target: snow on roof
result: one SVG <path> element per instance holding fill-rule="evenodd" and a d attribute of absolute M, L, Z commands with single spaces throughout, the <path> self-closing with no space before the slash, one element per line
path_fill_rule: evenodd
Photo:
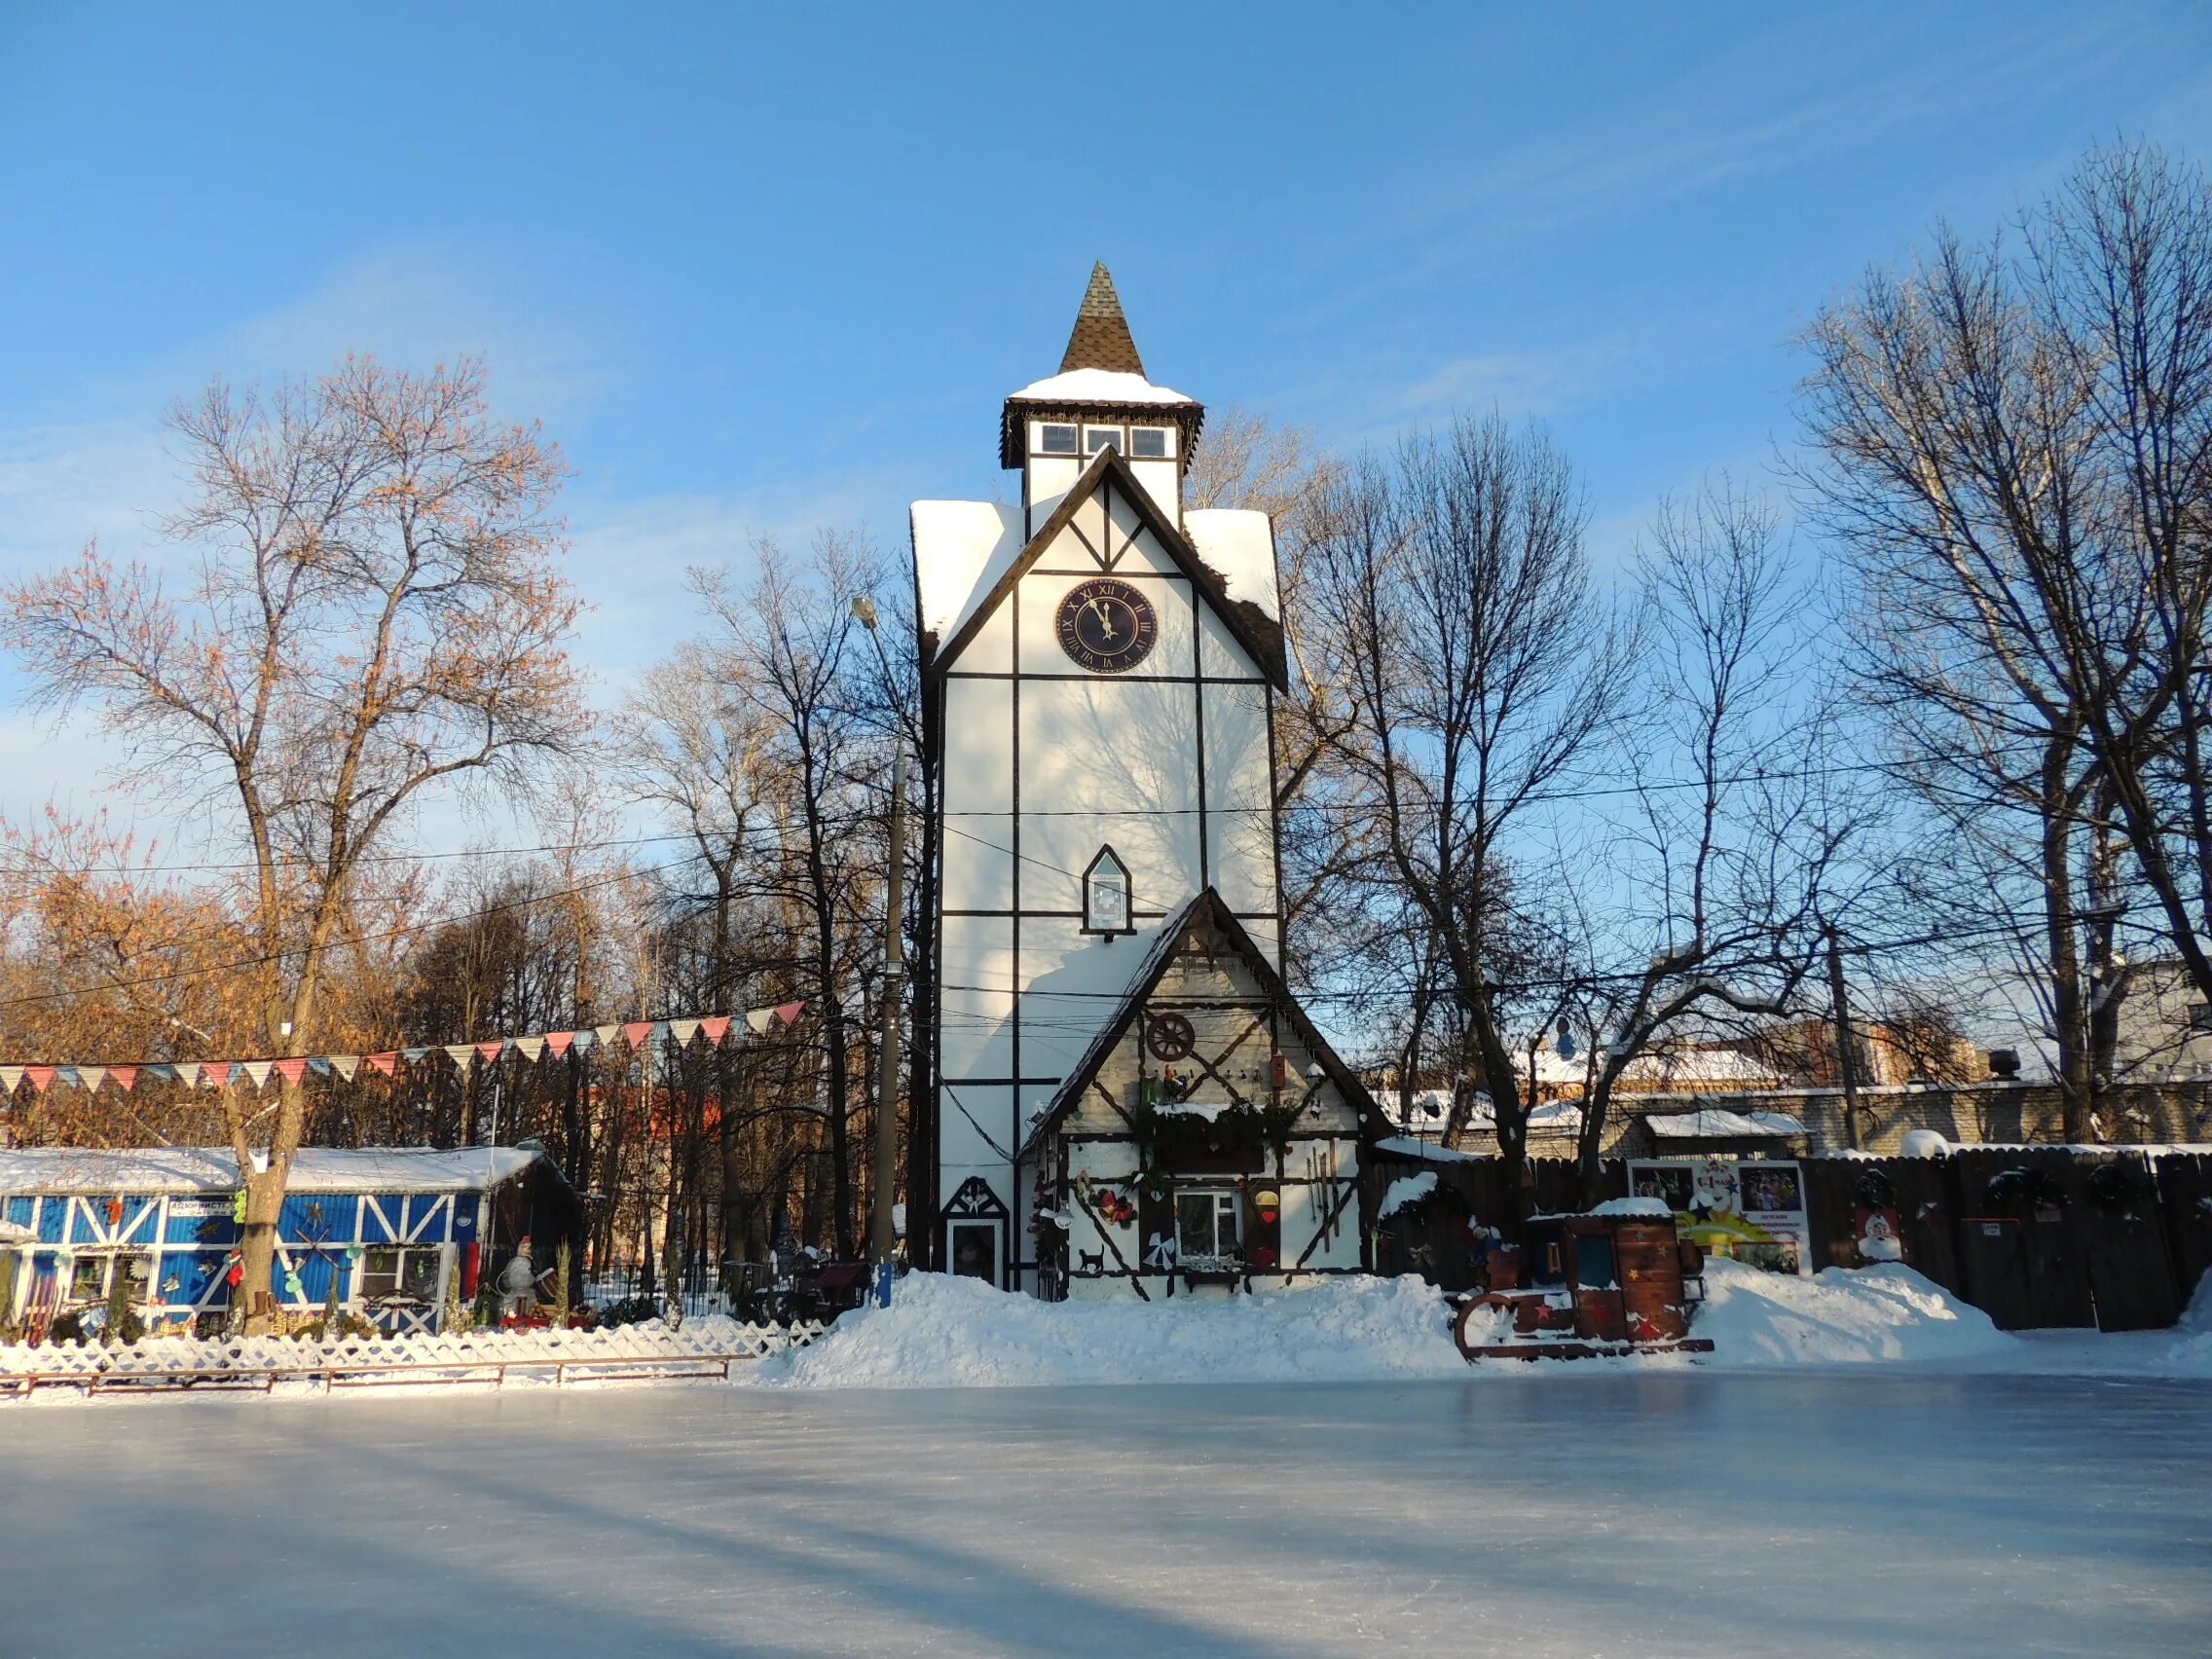
<path fill-rule="evenodd" d="M 935 635 L 940 645 L 947 643 L 1016 560 L 1024 545 L 1023 514 L 1018 507 L 977 501 L 922 500 L 911 503 L 910 518 L 921 628 Z"/>
<path fill-rule="evenodd" d="M 1019 400 L 1051 403 L 1192 404 L 1196 401 L 1177 390 L 1153 384 L 1141 374 L 1098 368 L 1080 368 L 1065 371 L 1033 383 L 1011 394 L 1010 401 Z"/>
<path fill-rule="evenodd" d="M 1221 577 L 1229 599 L 1257 605 L 1270 618 L 1280 618 L 1277 567 L 1270 515 L 1253 509 L 1211 508 L 1187 510 L 1183 515 L 1185 532 L 1202 561 Z"/>
<path fill-rule="evenodd" d="M 1386 1191 L 1378 1211 L 1378 1219 L 1387 1219 L 1401 1209 L 1420 1202 L 1435 1194 L 1438 1184 L 1437 1174 L 1432 1170 L 1424 1170 L 1417 1173 L 1395 1178 Z"/>
<path fill-rule="evenodd" d="M 230 1148 L 0 1148 L 0 1193 L 13 1195 L 85 1193 L 229 1193 L 240 1187 L 238 1164 Z M 341 1149 L 311 1147 L 298 1152 L 287 1188 L 292 1193 L 427 1192 L 476 1192 L 511 1180 L 545 1155 L 535 1151 L 503 1147 L 436 1150 L 397 1148 Z"/>
<path fill-rule="evenodd" d="M 1792 1115 L 1771 1112 L 1739 1113 L 1721 1109 L 1706 1109 L 1689 1113 L 1648 1116 L 1645 1120 L 1655 1137 L 1665 1139 L 1781 1137 L 1806 1134 L 1804 1124 Z"/>
<path fill-rule="evenodd" d="M 1485 1161 L 1481 1157 L 1412 1138 L 1399 1136 L 1379 1138 L 1374 1144 L 1374 1151 L 1388 1155 L 1439 1163 L 1469 1162 Z"/>

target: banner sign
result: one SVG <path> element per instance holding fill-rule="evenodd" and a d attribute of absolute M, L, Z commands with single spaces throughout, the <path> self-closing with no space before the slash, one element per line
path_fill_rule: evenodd
<path fill-rule="evenodd" d="M 1722 1256 L 1772 1272 L 1806 1275 L 1812 1271 L 1803 1173 L 1796 1161 L 1743 1161 L 1710 1158 L 1689 1160 L 1631 1160 L 1629 1165 L 1630 1197 L 1659 1197 L 1675 1211 L 1678 1235 L 1697 1243 L 1709 1256 Z"/>

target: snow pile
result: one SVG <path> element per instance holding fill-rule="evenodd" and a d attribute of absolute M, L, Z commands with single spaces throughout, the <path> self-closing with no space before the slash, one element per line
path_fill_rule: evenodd
<path fill-rule="evenodd" d="M 1159 1298 L 1048 1304 L 961 1277 L 912 1272 L 900 1281 L 891 1308 L 849 1313 L 812 1346 L 763 1364 L 760 1379 L 812 1387 L 1030 1386 L 1099 1383 L 1324 1382 L 1466 1377 L 1468 1368 L 1451 1337 L 1448 1306 L 1437 1290 L 1415 1278 L 1346 1277 L 1318 1280 L 1254 1296 Z"/>
<path fill-rule="evenodd" d="M 1956 1301 L 1927 1277 L 1899 1264 L 1850 1271 L 1830 1268 L 1809 1277 L 1769 1272 L 1722 1258 L 1713 1258 L 1705 1269 L 1706 1302 L 1696 1315 L 1692 1334 L 1715 1342 L 1710 1364 L 1748 1367 L 1845 1364 L 1878 1361 L 1943 1362 L 2006 1359 L 2020 1346 L 1978 1309 Z"/>
<path fill-rule="evenodd" d="M 2175 1327 L 2177 1339 L 2166 1355 L 2162 1369 L 2172 1375 L 2212 1377 L 2212 1272 L 2206 1272 L 2197 1282 L 2192 1301 Z"/>

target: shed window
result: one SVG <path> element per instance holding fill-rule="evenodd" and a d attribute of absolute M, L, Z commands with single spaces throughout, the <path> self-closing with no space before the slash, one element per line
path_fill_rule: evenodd
<path fill-rule="evenodd" d="M 1040 426 L 1039 447 L 1041 453 L 1052 455 L 1073 455 L 1079 452 L 1077 427 L 1073 424 L 1047 424 Z"/>
<path fill-rule="evenodd" d="M 1239 1225 L 1242 1205 L 1239 1195 L 1234 1191 L 1200 1190 L 1179 1192 L 1176 1201 L 1178 1258 L 1183 1265 L 1202 1269 L 1212 1264 L 1240 1259 Z"/>
<path fill-rule="evenodd" d="M 365 1298 L 385 1298 L 403 1294 L 421 1301 L 436 1300 L 440 1250 L 432 1248 L 368 1250 L 364 1256 L 360 1294 Z"/>
<path fill-rule="evenodd" d="M 1083 876 L 1083 932 L 1113 935 L 1133 932 L 1131 893 L 1128 872 L 1110 847 L 1102 847 Z"/>
<path fill-rule="evenodd" d="M 1164 459 L 1167 453 L 1165 428 L 1150 427 L 1134 427 L 1129 432 L 1129 455 L 1138 458 Z"/>

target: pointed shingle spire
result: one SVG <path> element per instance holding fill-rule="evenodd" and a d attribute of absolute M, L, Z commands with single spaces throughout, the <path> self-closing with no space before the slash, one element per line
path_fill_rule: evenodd
<path fill-rule="evenodd" d="M 1109 272 L 1102 261 L 1095 264 L 1060 366 L 1060 373 L 1088 368 L 1132 373 L 1144 377 L 1145 371 Z"/>

